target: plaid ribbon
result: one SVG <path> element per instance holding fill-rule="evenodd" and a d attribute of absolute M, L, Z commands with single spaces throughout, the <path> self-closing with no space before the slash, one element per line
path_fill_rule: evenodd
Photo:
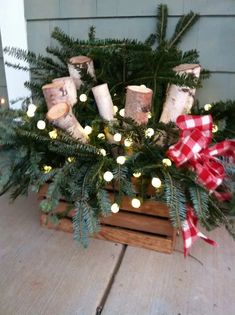
<path fill-rule="evenodd" d="M 199 238 L 200 238 L 206 242 L 213 246 L 217 246 L 217 243 L 207 237 L 202 233 L 201 233 L 197 227 L 197 221 L 198 221 L 195 215 L 194 216 L 193 208 L 188 205 L 187 206 L 187 215 L 186 219 L 182 224 L 182 230 L 184 245 L 184 256 L 186 257 L 189 253 L 189 249 L 195 241 Z"/>
<path fill-rule="evenodd" d="M 213 193 L 222 182 L 225 176 L 225 171 L 223 166 L 215 156 L 228 156 L 234 164 L 235 158 L 235 141 L 231 140 L 225 140 L 208 148 L 208 146 L 212 140 L 212 129 L 213 123 L 211 115 L 200 116 L 186 115 L 182 115 L 177 118 L 176 124 L 181 130 L 179 141 L 175 145 L 171 146 L 167 152 L 167 155 L 178 167 L 187 163 L 196 172 L 198 181 L 206 188 Z M 220 194 L 217 192 L 218 198 Z"/>

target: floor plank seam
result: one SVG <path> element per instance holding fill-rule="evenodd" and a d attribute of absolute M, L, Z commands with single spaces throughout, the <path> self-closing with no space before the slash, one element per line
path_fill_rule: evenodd
<path fill-rule="evenodd" d="M 117 261 L 112 273 L 109 281 L 102 297 L 98 307 L 96 309 L 96 315 L 101 315 L 108 297 L 113 285 L 117 274 L 119 270 L 126 252 L 127 246 L 128 245 L 123 245 L 122 249 L 120 253 Z"/>

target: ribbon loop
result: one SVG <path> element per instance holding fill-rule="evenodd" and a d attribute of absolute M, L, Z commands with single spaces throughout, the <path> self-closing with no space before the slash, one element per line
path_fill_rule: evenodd
<path fill-rule="evenodd" d="M 212 131 L 213 121 L 211 115 L 200 116 L 186 115 L 182 115 L 177 118 L 176 124 L 181 130 L 179 141 L 168 149 L 167 156 L 174 161 L 177 167 L 187 164 L 196 172 L 198 181 L 206 188 L 210 191 L 215 191 L 219 185 L 221 185 L 225 176 L 225 171 L 223 166 L 216 156 L 223 156 L 230 157 L 234 163 L 235 159 L 235 141 L 231 140 L 226 140 L 208 148 L 208 146 L 212 140 Z"/>

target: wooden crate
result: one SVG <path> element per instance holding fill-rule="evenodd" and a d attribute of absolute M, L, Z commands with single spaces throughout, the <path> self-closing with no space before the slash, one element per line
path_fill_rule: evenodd
<path fill-rule="evenodd" d="M 168 210 L 165 204 L 156 201 L 150 200 L 145 201 L 140 208 L 132 208 L 130 197 L 124 197 L 119 212 L 108 217 L 101 218 L 101 228 L 100 232 L 92 236 L 98 239 L 107 240 L 123 244 L 131 245 L 166 253 L 170 253 L 173 251 L 175 243 L 176 233 L 170 222 Z M 41 214 L 41 225 L 45 227 L 72 233 L 73 232 L 72 221 L 72 217 L 74 214 L 74 210 L 70 210 L 64 217 L 60 218 L 59 223 L 56 225 L 51 222 L 46 214 Z M 61 199 L 60 203 L 55 210 L 55 213 L 62 215 L 66 213 L 67 205 L 65 201 Z M 45 198 L 48 185 L 44 185 L 39 193 L 39 198 Z M 114 197 L 112 192 L 108 192 L 112 201 Z"/>

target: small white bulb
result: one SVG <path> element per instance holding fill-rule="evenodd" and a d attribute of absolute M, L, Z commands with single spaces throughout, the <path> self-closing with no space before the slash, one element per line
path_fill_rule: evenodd
<path fill-rule="evenodd" d="M 115 133 L 113 137 L 114 141 L 119 142 L 121 141 L 122 135 L 119 133 Z"/>
<path fill-rule="evenodd" d="M 172 164 L 171 160 L 167 158 L 164 158 L 162 161 L 163 165 L 170 167 Z"/>
<path fill-rule="evenodd" d="M 3 105 L 4 105 L 6 101 L 5 98 L 1 97 L 3 98 L 0 98 L 0 104 Z"/>
<path fill-rule="evenodd" d="M 143 174 L 140 172 L 136 172 L 134 174 L 133 172 L 133 176 L 136 178 L 138 178 Z"/>
<path fill-rule="evenodd" d="M 108 182 L 112 181 L 113 177 L 113 176 L 112 172 L 108 171 L 106 171 L 103 175 L 104 180 Z"/>
<path fill-rule="evenodd" d="M 146 88 L 146 85 L 143 84 L 139 86 L 142 88 Z"/>
<path fill-rule="evenodd" d="M 35 116 L 35 112 L 33 111 L 28 110 L 27 113 L 26 111 L 27 116 L 31 118 Z"/>
<path fill-rule="evenodd" d="M 160 188 L 162 184 L 160 179 L 156 177 L 153 177 L 151 182 L 152 186 L 156 188 Z"/>
<path fill-rule="evenodd" d="M 154 134 L 154 129 L 152 128 L 148 128 L 147 130 L 146 128 L 145 135 L 145 136 L 151 138 Z"/>
<path fill-rule="evenodd" d="M 113 107 L 113 111 L 115 115 L 118 111 L 118 108 L 115 104 Z"/>
<path fill-rule="evenodd" d="M 215 124 L 213 124 L 212 131 L 214 133 L 216 133 L 219 129 L 217 125 Z"/>
<path fill-rule="evenodd" d="M 122 117 L 126 116 L 125 115 L 125 109 L 123 108 L 119 110 L 119 115 Z"/>
<path fill-rule="evenodd" d="M 86 102 L 87 100 L 87 95 L 86 94 L 82 94 L 79 96 L 79 100 L 82 102 Z"/>
<path fill-rule="evenodd" d="M 46 125 L 45 121 L 41 120 L 40 119 L 37 123 L 37 128 L 41 130 L 45 129 Z"/>
<path fill-rule="evenodd" d="M 35 112 L 37 110 L 37 106 L 33 104 L 29 104 L 28 107 L 28 111 L 33 112 Z"/>
<path fill-rule="evenodd" d="M 139 208 L 141 205 L 141 203 L 139 199 L 135 198 L 134 197 L 131 201 L 131 203 L 132 207 L 137 208 Z"/>
<path fill-rule="evenodd" d="M 204 110 L 207 111 L 209 111 L 212 107 L 212 105 L 210 104 L 205 104 L 204 106 Z"/>
<path fill-rule="evenodd" d="M 148 117 L 149 119 L 153 117 L 152 116 L 151 112 L 148 112 Z"/>
<path fill-rule="evenodd" d="M 119 205 L 117 203 L 113 203 L 111 207 L 111 211 L 114 213 L 117 213 L 119 210 Z"/>
<path fill-rule="evenodd" d="M 100 149 L 99 151 L 101 155 L 106 156 L 106 150 L 104 149 Z"/>
<path fill-rule="evenodd" d="M 118 156 L 116 160 L 117 163 L 121 165 L 123 165 L 125 163 L 126 159 L 126 157 L 124 156 Z"/>
<path fill-rule="evenodd" d="M 100 139 L 105 139 L 105 137 L 104 133 L 100 133 L 96 136 Z"/>
<path fill-rule="evenodd" d="M 88 126 L 85 126 L 84 130 L 87 135 L 91 134 L 92 132 L 92 127 L 87 125 Z"/>
<path fill-rule="evenodd" d="M 126 147 L 130 147 L 133 143 L 132 139 L 128 138 L 124 140 L 124 146 Z"/>

